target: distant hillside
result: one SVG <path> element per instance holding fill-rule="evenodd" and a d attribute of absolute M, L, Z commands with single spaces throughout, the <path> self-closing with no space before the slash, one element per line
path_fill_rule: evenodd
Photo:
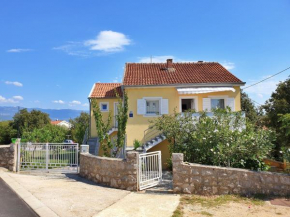
<path fill-rule="evenodd" d="M 79 116 L 82 111 L 81 110 L 65 109 L 50 109 L 32 108 L 28 108 L 28 111 L 30 111 L 34 109 L 36 110 L 40 110 L 41 111 L 49 114 L 51 120 L 57 120 L 55 119 L 64 120 L 69 120 L 71 117 L 72 119 L 74 118 L 78 116 Z M 1 107 L 0 105 L 0 121 L 7 120 L 12 120 L 14 115 L 18 112 L 18 107 L 5 107 L 7 106 Z M 22 108 L 20 107 L 20 109 L 24 109 Z M 87 112 L 89 111 L 85 111 L 83 112 Z"/>

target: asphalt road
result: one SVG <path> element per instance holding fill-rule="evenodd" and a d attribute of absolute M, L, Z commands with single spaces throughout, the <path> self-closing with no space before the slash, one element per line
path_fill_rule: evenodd
<path fill-rule="evenodd" d="M 0 217 L 37 217 L 38 215 L 20 198 L 0 177 Z"/>

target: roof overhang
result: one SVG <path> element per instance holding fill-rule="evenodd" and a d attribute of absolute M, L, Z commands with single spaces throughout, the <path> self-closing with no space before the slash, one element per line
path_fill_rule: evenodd
<path fill-rule="evenodd" d="M 195 94 L 208 93 L 217 92 L 230 91 L 235 92 L 235 89 L 232 87 L 198 87 L 194 88 L 176 88 L 179 94 Z"/>
<path fill-rule="evenodd" d="M 96 86 L 95 82 L 94 85 L 93 85 L 91 90 L 88 96 L 89 100 L 90 99 L 94 89 L 95 89 L 95 84 Z"/>

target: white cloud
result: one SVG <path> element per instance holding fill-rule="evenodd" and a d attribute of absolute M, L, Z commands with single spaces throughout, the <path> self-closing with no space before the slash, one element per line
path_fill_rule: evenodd
<path fill-rule="evenodd" d="M 13 96 L 13 99 L 18 100 L 23 100 L 23 97 L 21 96 Z"/>
<path fill-rule="evenodd" d="M 82 104 L 83 107 L 88 107 L 90 105 L 87 103 Z"/>
<path fill-rule="evenodd" d="M 115 77 L 115 80 L 114 78 L 112 82 L 115 83 L 119 83 L 123 80 L 121 79 L 123 78 Z"/>
<path fill-rule="evenodd" d="M 226 62 L 222 62 L 221 65 L 228 70 L 231 70 L 235 68 L 235 64 L 232 62 L 224 61 Z"/>
<path fill-rule="evenodd" d="M 69 106 L 71 107 L 79 105 L 81 105 L 81 102 L 76 100 L 72 100 L 74 101 L 69 102 Z"/>
<path fill-rule="evenodd" d="M 22 87 L 23 85 L 23 84 L 17 81 L 11 82 L 13 81 L 6 81 L 5 84 L 10 85 L 19 86 L 17 87 Z"/>
<path fill-rule="evenodd" d="M 125 35 L 123 33 L 111 31 L 102 31 L 97 35 L 96 39 L 94 39 L 88 40 L 84 42 L 84 45 L 89 47 L 90 50 L 94 50 L 106 52 L 116 52 L 121 51 L 125 48 L 123 47 L 131 44 L 131 40 Z"/>
<path fill-rule="evenodd" d="M 70 102 L 70 104 L 79 105 L 81 104 L 81 102 L 76 100 L 72 100 L 74 101 Z"/>
<path fill-rule="evenodd" d="M 11 98 L 6 98 L 0 95 L 0 103 L 19 103 L 19 100 L 23 100 L 23 97 L 19 96 L 15 96 Z"/>
<path fill-rule="evenodd" d="M 68 55 L 75 56 L 87 57 L 92 55 L 92 53 L 84 48 L 84 46 L 83 42 L 69 42 L 66 44 L 58 47 L 54 47 L 53 50 L 59 50 L 64 52 L 68 54 Z"/>
<path fill-rule="evenodd" d="M 260 98 L 261 98 L 265 97 L 260 93 L 259 93 L 256 95 Z"/>
<path fill-rule="evenodd" d="M 6 98 L 0 95 L 0 103 L 2 103 L 6 102 Z"/>
<path fill-rule="evenodd" d="M 91 39 L 83 41 L 70 41 L 63 45 L 62 46 L 54 47 L 53 50 L 57 50 L 62 51 L 72 56 L 88 57 L 93 56 L 98 56 L 111 53 L 118 52 L 124 50 L 124 47 L 131 44 L 131 40 L 125 35 L 122 33 L 111 31 L 101 31 L 96 37 L 96 39 Z"/>
<path fill-rule="evenodd" d="M 60 104 L 65 104 L 65 102 L 61 100 L 56 100 L 54 101 L 53 102 L 53 103 Z"/>
<path fill-rule="evenodd" d="M 280 81 L 283 81 L 287 79 L 288 77 L 288 75 L 281 75 L 273 78 L 271 78 L 253 86 L 245 89 L 244 91 L 249 94 L 250 97 L 254 100 L 261 104 L 264 104 L 265 101 L 270 98 L 271 94 L 275 91 Z M 270 77 L 268 76 L 263 76 L 259 78 L 254 80 L 249 80 L 245 86 L 245 87 L 250 86 L 264 79 Z M 242 87 L 241 87 L 242 89 L 244 88 Z"/>
<path fill-rule="evenodd" d="M 32 49 L 23 49 L 18 48 L 14 49 L 10 49 L 5 52 L 13 53 L 17 53 L 24 52 L 32 51 Z"/>

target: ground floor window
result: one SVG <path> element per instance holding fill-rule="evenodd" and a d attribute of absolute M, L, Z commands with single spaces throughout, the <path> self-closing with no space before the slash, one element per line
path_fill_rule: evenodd
<path fill-rule="evenodd" d="M 221 109 L 225 109 L 225 99 L 211 99 L 211 109 L 219 109 L 217 108 Z"/>

